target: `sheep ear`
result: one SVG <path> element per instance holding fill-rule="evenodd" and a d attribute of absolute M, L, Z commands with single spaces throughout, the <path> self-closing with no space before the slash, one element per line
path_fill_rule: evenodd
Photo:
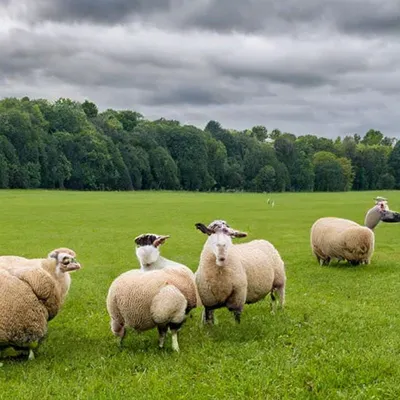
<path fill-rule="evenodd" d="M 204 225 L 205 224 L 200 223 L 196 223 L 195 226 L 195 227 L 203 233 L 209 235 L 213 234 L 214 232 Z"/>
<path fill-rule="evenodd" d="M 153 246 L 156 247 L 157 247 L 164 243 L 166 239 L 167 239 L 171 236 L 170 235 L 166 235 L 164 236 L 160 236 L 153 242 Z"/>
<path fill-rule="evenodd" d="M 55 250 L 51 251 L 48 255 L 48 258 L 53 258 L 57 260 L 58 252 L 57 250 Z"/>
<path fill-rule="evenodd" d="M 230 235 L 235 238 L 240 238 L 247 237 L 247 233 L 246 232 L 234 231 L 230 234 Z"/>

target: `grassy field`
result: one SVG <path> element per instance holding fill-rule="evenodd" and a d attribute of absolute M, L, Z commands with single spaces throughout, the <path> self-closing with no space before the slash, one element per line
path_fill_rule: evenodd
<path fill-rule="evenodd" d="M 376 246 L 371 265 L 352 267 L 343 264 L 320 267 L 310 252 L 309 231 L 314 220 L 323 216 L 339 216 L 362 222 L 376 195 L 388 196 L 391 209 L 400 210 L 400 192 L 376 192 L 321 194 L 216 194 L 161 192 L 108 193 L 39 191 L 0 191 L 0 253 L 34 257 L 43 256 L 55 247 L 66 246 L 75 249 L 84 269 L 73 274 L 70 292 L 62 311 L 49 325 L 49 335 L 32 362 L 3 360 L 0 369 L 0 399 L 160 399 L 396 399 L 400 398 L 400 336 L 399 299 L 400 289 L 399 224 L 380 224 L 376 229 Z M 201 310 L 196 308 L 180 332 L 180 354 L 172 353 L 170 337 L 165 350 L 157 349 L 157 332 L 153 330 L 139 335 L 131 332 L 120 350 L 110 330 L 105 301 L 109 285 L 122 272 L 138 266 L 134 253 L 133 238 L 140 233 L 149 232 L 172 235 L 162 249 L 163 254 L 196 269 L 205 236 L 195 229 L 194 224 L 224 218 L 234 227 L 248 232 L 248 239 L 267 238 L 278 248 L 285 262 L 287 271 L 287 301 L 285 311 L 274 316 L 269 313 L 269 305 L 266 301 L 245 307 L 240 325 L 236 325 L 228 310 L 217 310 L 218 325 L 204 328 L 200 323 Z M 266 203 L 269 196 L 276 202 L 273 208 Z"/>

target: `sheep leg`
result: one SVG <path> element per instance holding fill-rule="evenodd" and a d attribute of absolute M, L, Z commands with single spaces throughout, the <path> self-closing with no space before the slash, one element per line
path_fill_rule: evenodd
<path fill-rule="evenodd" d="M 244 307 L 233 306 L 227 305 L 228 310 L 233 313 L 235 321 L 239 324 L 241 321 L 241 315 L 243 308 Z"/>
<path fill-rule="evenodd" d="M 229 310 L 232 311 L 236 322 L 239 324 L 241 321 L 241 310 Z"/>
<path fill-rule="evenodd" d="M 203 322 L 212 325 L 214 325 L 214 310 L 210 308 L 206 307 L 204 308 L 203 321 Z"/>
<path fill-rule="evenodd" d="M 159 338 L 159 347 L 161 350 L 164 346 L 165 340 L 167 334 L 168 328 L 167 326 L 158 326 Z"/>
<path fill-rule="evenodd" d="M 322 265 L 329 265 L 331 260 L 331 258 L 329 257 L 325 258 L 327 259 L 321 260 L 322 262 L 321 266 Z"/>
<path fill-rule="evenodd" d="M 276 293 L 277 295 L 275 288 L 271 291 L 270 295 L 271 297 L 270 310 L 271 314 L 275 314 L 276 310 Z"/>
<path fill-rule="evenodd" d="M 111 325 L 111 329 L 114 335 L 119 337 L 119 339 L 118 343 L 120 347 L 122 346 L 124 337 L 125 337 L 126 332 L 125 328 L 123 324 L 113 319 L 112 318 Z"/>
<path fill-rule="evenodd" d="M 181 327 L 183 323 L 170 323 L 169 326 L 171 332 L 172 342 L 172 349 L 175 351 L 179 352 L 178 336 L 178 332 Z"/>
<path fill-rule="evenodd" d="M 35 357 L 34 353 L 32 349 L 29 350 L 28 360 L 34 360 L 35 358 Z"/>
<path fill-rule="evenodd" d="M 172 349 L 177 352 L 179 352 L 178 336 L 178 332 L 175 330 L 171 330 L 172 342 Z"/>

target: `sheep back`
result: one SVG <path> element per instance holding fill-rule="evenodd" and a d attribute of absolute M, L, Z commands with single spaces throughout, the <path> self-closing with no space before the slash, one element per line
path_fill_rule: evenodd
<path fill-rule="evenodd" d="M 14 269 L 10 269 L 9 273 L 29 285 L 35 295 L 47 309 L 49 321 L 57 315 L 62 305 L 62 299 L 60 287 L 49 273 L 40 267 L 19 267 Z"/>
<path fill-rule="evenodd" d="M 373 231 L 366 227 L 360 225 L 353 221 L 347 219 L 331 217 L 326 217 L 318 219 L 312 226 L 310 237 L 312 251 L 318 259 L 327 260 L 334 258 L 357 262 L 360 261 L 369 261 L 374 249 L 374 235 Z"/>
<path fill-rule="evenodd" d="M 17 277 L 12 275 L 6 271 L 0 269 L 0 344 L 12 345 L 24 347 L 34 342 L 37 342 L 43 338 L 47 331 L 47 327 L 48 313 L 45 307 L 29 285 Z"/>
<path fill-rule="evenodd" d="M 166 267 L 163 269 L 143 272 L 139 270 L 132 270 L 122 274 L 114 280 L 110 287 L 107 299 L 107 308 L 111 318 L 119 322 L 120 324 L 129 326 L 138 331 L 143 331 L 154 328 L 160 320 L 165 320 L 167 314 L 174 320 L 179 319 L 177 316 L 184 315 L 192 308 L 196 307 L 196 288 L 194 282 L 193 273 L 188 269 L 173 267 Z M 163 288 L 171 286 L 167 291 Z M 172 314 L 168 314 L 171 310 Z"/>
<path fill-rule="evenodd" d="M 236 250 L 240 257 L 241 261 L 246 273 L 247 283 L 247 288 L 246 303 L 253 303 L 265 298 L 268 293 L 274 288 L 284 287 L 286 279 L 284 265 L 282 258 L 276 248 L 268 241 L 259 239 L 245 243 L 235 244 Z"/>

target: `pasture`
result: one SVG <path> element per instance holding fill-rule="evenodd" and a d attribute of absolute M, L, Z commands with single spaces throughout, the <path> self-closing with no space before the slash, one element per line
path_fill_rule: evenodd
<path fill-rule="evenodd" d="M 400 224 L 381 224 L 375 229 L 376 245 L 371 265 L 353 267 L 343 264 L 320 267 L 310 251 L 309 230 L 315 219 L 324 216 L 338 216 L 362 222 L 376 195 L 388 197 L 391 209 L 400 211 L 400 193 L 394 191 L 346 193 L 223 194 L 169 192 L 102 192 L 22 191 L 0 191 L 0 253 L 37 257 L 44 256 L 53 248 L 65 246 L 75 249 L 83 269 L 72 274 L 72 285 L 65 305 L 57 317 L 49 323 L 49 333 L 32 362 L 0 360 L 0 399 L 116 399 L 120 398 L 151 399 L 167 398 L 178 399 L 398 399 L 400 395 L 400 265 L 399 250 Z M 201 310 L 196 308 L 179 333 L 180 353 L 172 353 L 169 335 L 164 351 L 157 348 L 157 330 L 137 334 L 130 331 L 122 349 L 118 348 L 116 338 L 111 334 L 105 301 L 109 285 L 120 273 L 139 266 L 134 254 L 133 237 L 146 232 L 172 235 L 160 251 L 167 257 L 183 263 L 196 270 L 200 253 L 206 237 L 193 227 L 196 222 L 208 223 L 219 218 L 226 219 L 232 227 L 249 232 L 247 240 L 264 237 L 276 246 L 285 261 L 287 274 L 286 309 L 274 316 L 269 313 L 269 300 L 245 307 L 241 324 L 237 326 L 227 310 L 216 310 L 218 325 L 204 328 L 200 323 Z M 276 202 L 274 208 L 267 204 L 268 196 Z"/>

